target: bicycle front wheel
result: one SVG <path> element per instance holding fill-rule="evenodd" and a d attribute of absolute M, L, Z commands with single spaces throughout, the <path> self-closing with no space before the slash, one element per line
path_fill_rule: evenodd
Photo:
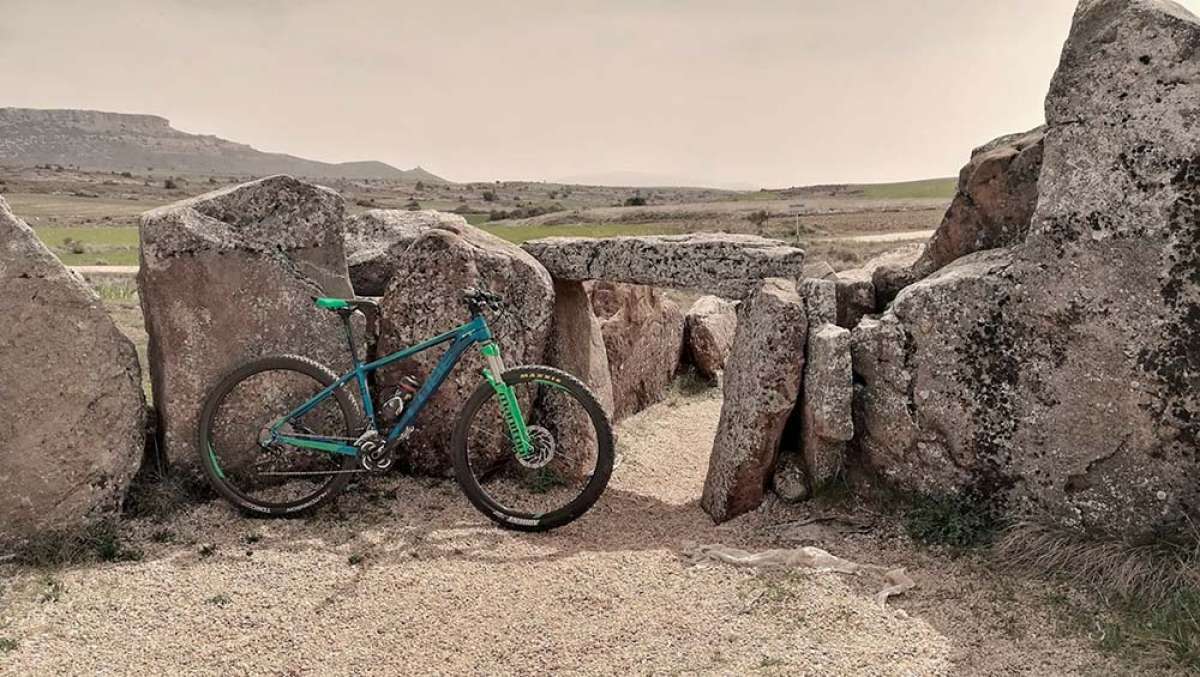
<path fill-rule="evenodd" d="M 489 383 L 482 383 L 469 399 L 457 423 L 451 442 L 456 478 L 470 502 L 485 515 L 505 528 L 526 531 L 543 531 L 563 526 L 584 514 L 596 502 L 606 487 L 613 469 L 613 437 L 607 416 L 593 394 L 576 378 L 560 370 L 542 366 L 526 366 L 507 370 L 502 377 L 520 401 L 533 449 L 525 458 L 516 454 L 500 398 Z"/>
<path fill-rule="evenodd" d="M 334 497 L 346 486 L 352 474 L 359 470 L 357 457 L 289 445 L 272 440 L 271 428 L 280 423 L 279 431 L 291 437 L 342 441 L 351 439 L 357 419 L 355 401 L 341 387 L 304 415 L 279 422 L 337 380 L 335 375 L 323 366 L 300 356 L 278 356 L 256 359 L 232 371 L 218 383 L 205 402 L 198 425 L 198 452 L 208 481 L 221 496 L 248 513 L 269 516 L 290 515 L 310 510 Z"/>

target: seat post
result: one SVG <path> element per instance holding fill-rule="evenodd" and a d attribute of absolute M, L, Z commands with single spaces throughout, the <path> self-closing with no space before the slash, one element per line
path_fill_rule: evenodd
<path fill-rule="evenodd" d="M 342 320 L 346 339 L 352 359 L 353 366 L 356 368 L 361 364 L 354 341 L 351 317 L 353 311 L 348 312 L 338 312 Z"/>

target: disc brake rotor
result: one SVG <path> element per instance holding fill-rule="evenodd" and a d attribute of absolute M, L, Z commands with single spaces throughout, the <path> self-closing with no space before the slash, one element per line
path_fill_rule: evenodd
<path fill-rule="evenodd" d="M 530 426 L 527 428 L 532 446 L 529 456 L 525 458 L 517 456 L 519 463 L 526 468 L 535 469 L 543 468 L 551 462 L 555 455 L 556 447 L 553 435 L 548 429 L 540 426 Z"/>

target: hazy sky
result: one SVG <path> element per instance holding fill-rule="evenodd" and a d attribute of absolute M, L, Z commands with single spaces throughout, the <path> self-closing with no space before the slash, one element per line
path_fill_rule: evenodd
<path fill-rule="evenodd" d="M 452 180 L 552 179 L 617 171 L 633 171 L 715 184 L 778 186 L 825 182 L 895 180 L 955 174 L 974 145 L 1042 122 L 1042 101 L 1069 26 L 1076 0 L 550 0 L 404 2 L 380 0 L 0 0 L 0 105 L 83 108 L 164 115 L 178 128 L 322 160 L 379 159 L 405 168 L 419 164 Z M 1183 0 L 1193 12 L 1200 0 Z"/>

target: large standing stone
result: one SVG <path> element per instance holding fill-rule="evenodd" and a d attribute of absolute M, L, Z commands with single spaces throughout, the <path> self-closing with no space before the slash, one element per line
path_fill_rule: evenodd
<path fill-rule="evenodd" d="M 739 307 L 737 332 L 727 371 L 721 415 L 701 502 L 703 509 L 717 522 L 723 522 L 753 509 L 761 503 L 774 466 L 785 426 L 798 400 L 804 366 L 804 352 L 807 330 L 805 307 L 792 280 L 768 279 L 761 282 L 759 289 Z"/>
<path fill-rule="evenodd" d="M 755 289 L 759 281 L 766 277 L 801 278 L 804 270 L 804 251 L 779 242 L 754 236 L 713 233 L 698 233 L 689 235 L 600 238 L 548 238 L 526 242 L 522 247 L 541 262 L 556 279 L 581 281 L 598 280 L 664 287 L 695 289 L 726 298 L 739 299 Z"/>
<path fill-rule="evenodd" d="M 466 224 L 443 221 L 422 231 L 414 241 L 399 238 L 386 252 L 395 269 L 381 303 L 382 320 L 379 341 L 380 353 L 393 352 L 454 328 L 470 319 L 461 298 L 464 288 L 485 288 L 506 298 L 507 312 L 488 314 L 489 323 L 502 349 L 506 366 L 542 363 L 554 307 L 554 290 L 549 275 L 534 259 L 514 245 Z M 482 382 L 483 358 L 475 351 L 469 351 L 446 382 L 428 402 L 411 437 L 400 447 L 406 462 L 417 472 L 439 475 L 450 472 L 449 441 L 457 416 L 473 390 Z M 378 373 L 379 388 L 386 391 L 408 373 L 423 381 L 432 371 L 442 352 L 435 348 Z"/>
<path fill-rule="evenodd" d="M 589 387 L 611 420 L 614 412 L 613 388 L 605 344 L 600 322 L 593 312 L 588 292 L 581 282 L 554 281 L 554 308 L 545 353 L 545 363 L 576 376 Z M 574 445 L 577 452 L 564 455 L 585 468 L 593 467 L 596 445 L 595 430 L 591 421 L 580 407 L 557 398 L 543 398 L 538 413 L 538 420 L 554 433 L 558 444 Z"/>
<path fill-rule="evenodd" d="M 852 374 L 849 330 L 826 323 L 814 331 L 810 325 L 805 366 L 802 403 L 803 413 L 803 453 L 811 490 L 817 493 L 843 472 L 847 442 L 853 438 L 852 403 Z"/>
<path fill-rule="evenodd" d="M 704 296 L 693 303 L 685 318 L 685 355 L 701 374 L 711 379 L 716 378 L 718 372 L 723 370 L 732 345 L 737 323 L 735 304 L 713 296 Z"/>
<path fill-rule="evenodd" d="M 886 315 L 854 332 L 855 367 L 865 384 L 856 399 L 856 416 L 864 423 L 863 455 L 904 489 L 970 491 L 993 500 L 996 507 L 1064 524 L 1132 537 L 1175 530 L 1200 506 L 1200 249 L 1200 21 L 1175 4 L 1153 0 L 1085 0 L 1079 7 L 1046 103 L 1047 123 L 1037 208 L 1025 241 L 1011 248 L 971 254 L 901 292 Z"/>
<path fill-rule="evenodd" d="M 658 290 L 648 287 L 596 281 L 591 288 L 592 306 L 600 320 L 612 381 L 615 419 L 621 420 L 663 399 L 678 369 L 682 355 L 684 318 L 678 306 Z"/>
<path fill-rule="evenodd" d="M 141 221 L 141 264 L 138 285 L 149 338 L 150 369 L 165 451 L 173 465 L 199 471 L 195 453 L 197 420 L 206 395 L 224 374 L 249 359 L 269 354 L 290 353 L 306 356 L 340 371 L 350 367 L 345 338 L 337 316 L 313 306 L 313 296 L 352 296 L 343 250 L 342 221 L 345 203 L 336 192 L 286 176 L 274 176 L 221 190 L 147 212 Z"/>
<path fill-rule="evenodd" d="M 119 508 L 127 488 L 141 461 L 144 444 L 144 404 L 139 365 L 133 345 L 116 327 L 97 296 L 80 278 L 69 272 L 0 197 L 0 315 L 5 319 L 0 328 L 0 485 L 0 542 L 19 540 L 43 529 L 72 527 Z"/>
<path fill-rule="evenodd" d="M 925 247 L 919 259 L 909 267 L 881 266 L 874 272 L 873 279 L 880 306 L 888 304 L 904 286 L 924 278 L 953 261 L 973 252 L 1013 245 L 1025 240 L 1038 199 L 1038 181 L 1042 163 L 1045 131 L 1040 127 L 1032 131 L 1000 137 L 975 150 L 970 161 L 960 172 L 956 195 L 940 225 Z"/>
<path fill-rule="evenodd" d="M 361 296 L 383 296 L 396 270 L 396 262 L 389 254 L 389 250 L 399 243 L 413 243 L 424 231 L 438 227 L 460 228 L 468 224 L 460 215 L 428 210 L 415 211 L 378 209 L 368 211 L 349 217 L 345 221 L 345 247 L 351 281 L 355 292 Z"/>

